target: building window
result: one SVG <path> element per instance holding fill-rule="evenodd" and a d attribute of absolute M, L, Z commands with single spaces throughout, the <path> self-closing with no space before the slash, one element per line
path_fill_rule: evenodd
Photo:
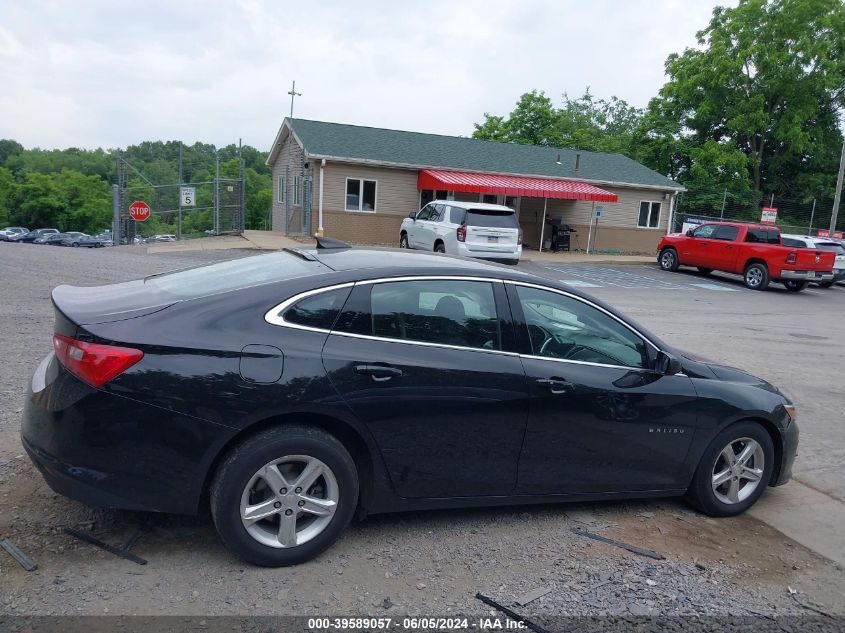
<path fill-rule="evenodd" d="M 300 176 L 294 176 L 293 187 L 293 205 L 301 205 L 302 200 L 303 184 L 303 178 Z"/>
<path fill-rule="evenodd" d="M 640 202 L 638 221 L 638 227 L 643 228 L 656 228 L 659 226 L 659 222 L 662 202 L 644 201 Z"/>
<path fill-rule="evenodd" d="M 277 201 L 280 203 L 284 203 L 286 194 L 286 178 L 283 174 L 278 177 L 278 184 Z"/>
<path fill-rule="evenodd" d="M 376 196 L 377 182 L 373 180 L 346 178 L 346 200 L 345 207 L 347 211 L 352 211 L 375 212 L 376 208 Z"/>

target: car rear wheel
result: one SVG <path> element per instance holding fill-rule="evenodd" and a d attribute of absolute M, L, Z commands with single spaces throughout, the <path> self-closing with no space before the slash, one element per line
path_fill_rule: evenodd
<path fill-rule="evenodd" d="M 408 238 L 407 234 L 403 233 L 400 238 L 399 248 L 405 249 L 409 249 L 409 245 Z"/>
<path fill-rule="evenodd" d="M 716 436 L 702 457 L 686 497 L 691 504 L 709 516 L 734 516 L 742 513 L 757 501 L 770 481 L 774 465 L 774 452 L 771 436 L 758 422 L 746 421 L 731 425 Z"/>
<path fill-rule="evenodd" d="M 744 283 L 749 289 L 758 290 L 763 290 L 768 287 L 770 280 L 767 268 L 764 264 L 758 263 L 752 263 L 744 270 Z"/>
<path fill-rule="evenodd" d="M 439 253 L 445 253 L 445 245 L 441 242 L 437 242 L 434 246 L 434 252 Z"/>
<path fill-rule="evenodd" d="M 699 273 L 706 276 L 707 275 L 711 274 L 713 269 L 704 267 L 698 267 L 697 269 Z"/>
<path fill-rule="evenodd" d="M 660 268 L 663 270 L 672 272 L 677 271 L 679 264 L 676 250 L 673 248 L 665 248 L 660 252 L 659 262 Z"/>
<path fill-rule="evenodd" d="M 72 247 L 79 247 L 79 243 L 78 242 L 74 242 L 70 245 L 72 245 Z"/>
<path fill-rule="evenodd" d="M 783 281 L 784 285 L 787 291 L 794 292 L 799 292 L 804 290 L 809 284 L 809 282 L 793 281 Z"/>
<path fill-rule="evenodd" d="M 262 566 L 275 567 L 299 564 L 317 556 L 334 542 L 352 518 L 357 504 L 359 487 L 355 463 L 347 450 L 335 437 L 318 428 L 291 425 L 271 428 L 249 438 L 234 448 L 217 470 L 211 488 L 211 511 L 218 533 L 226 546 L 245 561 Z"/>

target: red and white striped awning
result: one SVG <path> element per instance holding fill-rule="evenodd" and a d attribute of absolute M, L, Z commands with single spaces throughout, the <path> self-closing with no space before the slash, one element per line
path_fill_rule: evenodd
<path fill-rule="evenodd" d="M 558 179 L 552 179 L 442 170 L 421 170 L 418 177 L 418 190 L 425 189 L 497 194 L 530 197 L 615 202 L 619 199 L 616 194 L 606 191 L 588 183 Z"/>

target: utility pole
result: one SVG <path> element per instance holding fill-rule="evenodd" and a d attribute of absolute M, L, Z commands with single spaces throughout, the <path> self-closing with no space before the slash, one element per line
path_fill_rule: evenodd
<path fill-rule="evenodd" d="M 297 96 L 302 96 L 302 94 L 295 91 L 295 79 L 292 83 L 292 88 L 287 94 L 291 95 L 290 119 L 294 118 L 293 117 L 294 98 Z"/>
<path fill-rule="evenodd" d="M 219 150 L 215 147 L 215 160 L 216 164 L 215 169 L 214 192 L 213 219 L 213 227 L 214 235 L 219 235 L 219 213 L 220 209 L 219 200 L 219 182 L 220 178 L 219 159 Z"/>
<path fill-rule="evenodd" d="M 845 176 L 845 138 L 843 138 L 843 144 L 841 152 L 840 164 L 839 169 L 833 206 L 829 231 L 830 231 L 829 236 L 833 239 L 835 232 L 838 213 L 840 204 L 843 185 L 843 176 Z"/>
<path fill-rule="evenodd" d="M 727 188 L 725 188 L 724 191 L 723 196 L 723 200 L 721 208 L 720 219 L 724 219 L 724 213 L 726 204 Z"/>
<path fill-rule="evenodd" d="M 242 144 L 242 138 L 239 137 L 238 154 L 240 185 L 239 197 L 240 215 L 238 226 L 233 228 L 238 234 L 242 234 L 246 224 L 245 195 L 245 163 L 242 154 L 243 145 Z"/>
<path fill-rule="evenodd" d="M 814 213 L 816 204 L 816 200 L 814 197 L 813 201 L 813 205 L 812 205 L 810 222 L 807 235 L 811 235 L 812 231 L 814 217 Z"/>

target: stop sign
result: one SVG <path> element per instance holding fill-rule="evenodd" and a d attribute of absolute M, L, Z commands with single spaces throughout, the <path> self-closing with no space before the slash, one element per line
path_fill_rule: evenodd
<path fill-rule="evenodd" d="M 129 214 L 132 219 L 136 221 L 145 221 L 150 217 L 151 211 L 149 205 L 142 201 L 134 201 L 129 207 Z"/>

